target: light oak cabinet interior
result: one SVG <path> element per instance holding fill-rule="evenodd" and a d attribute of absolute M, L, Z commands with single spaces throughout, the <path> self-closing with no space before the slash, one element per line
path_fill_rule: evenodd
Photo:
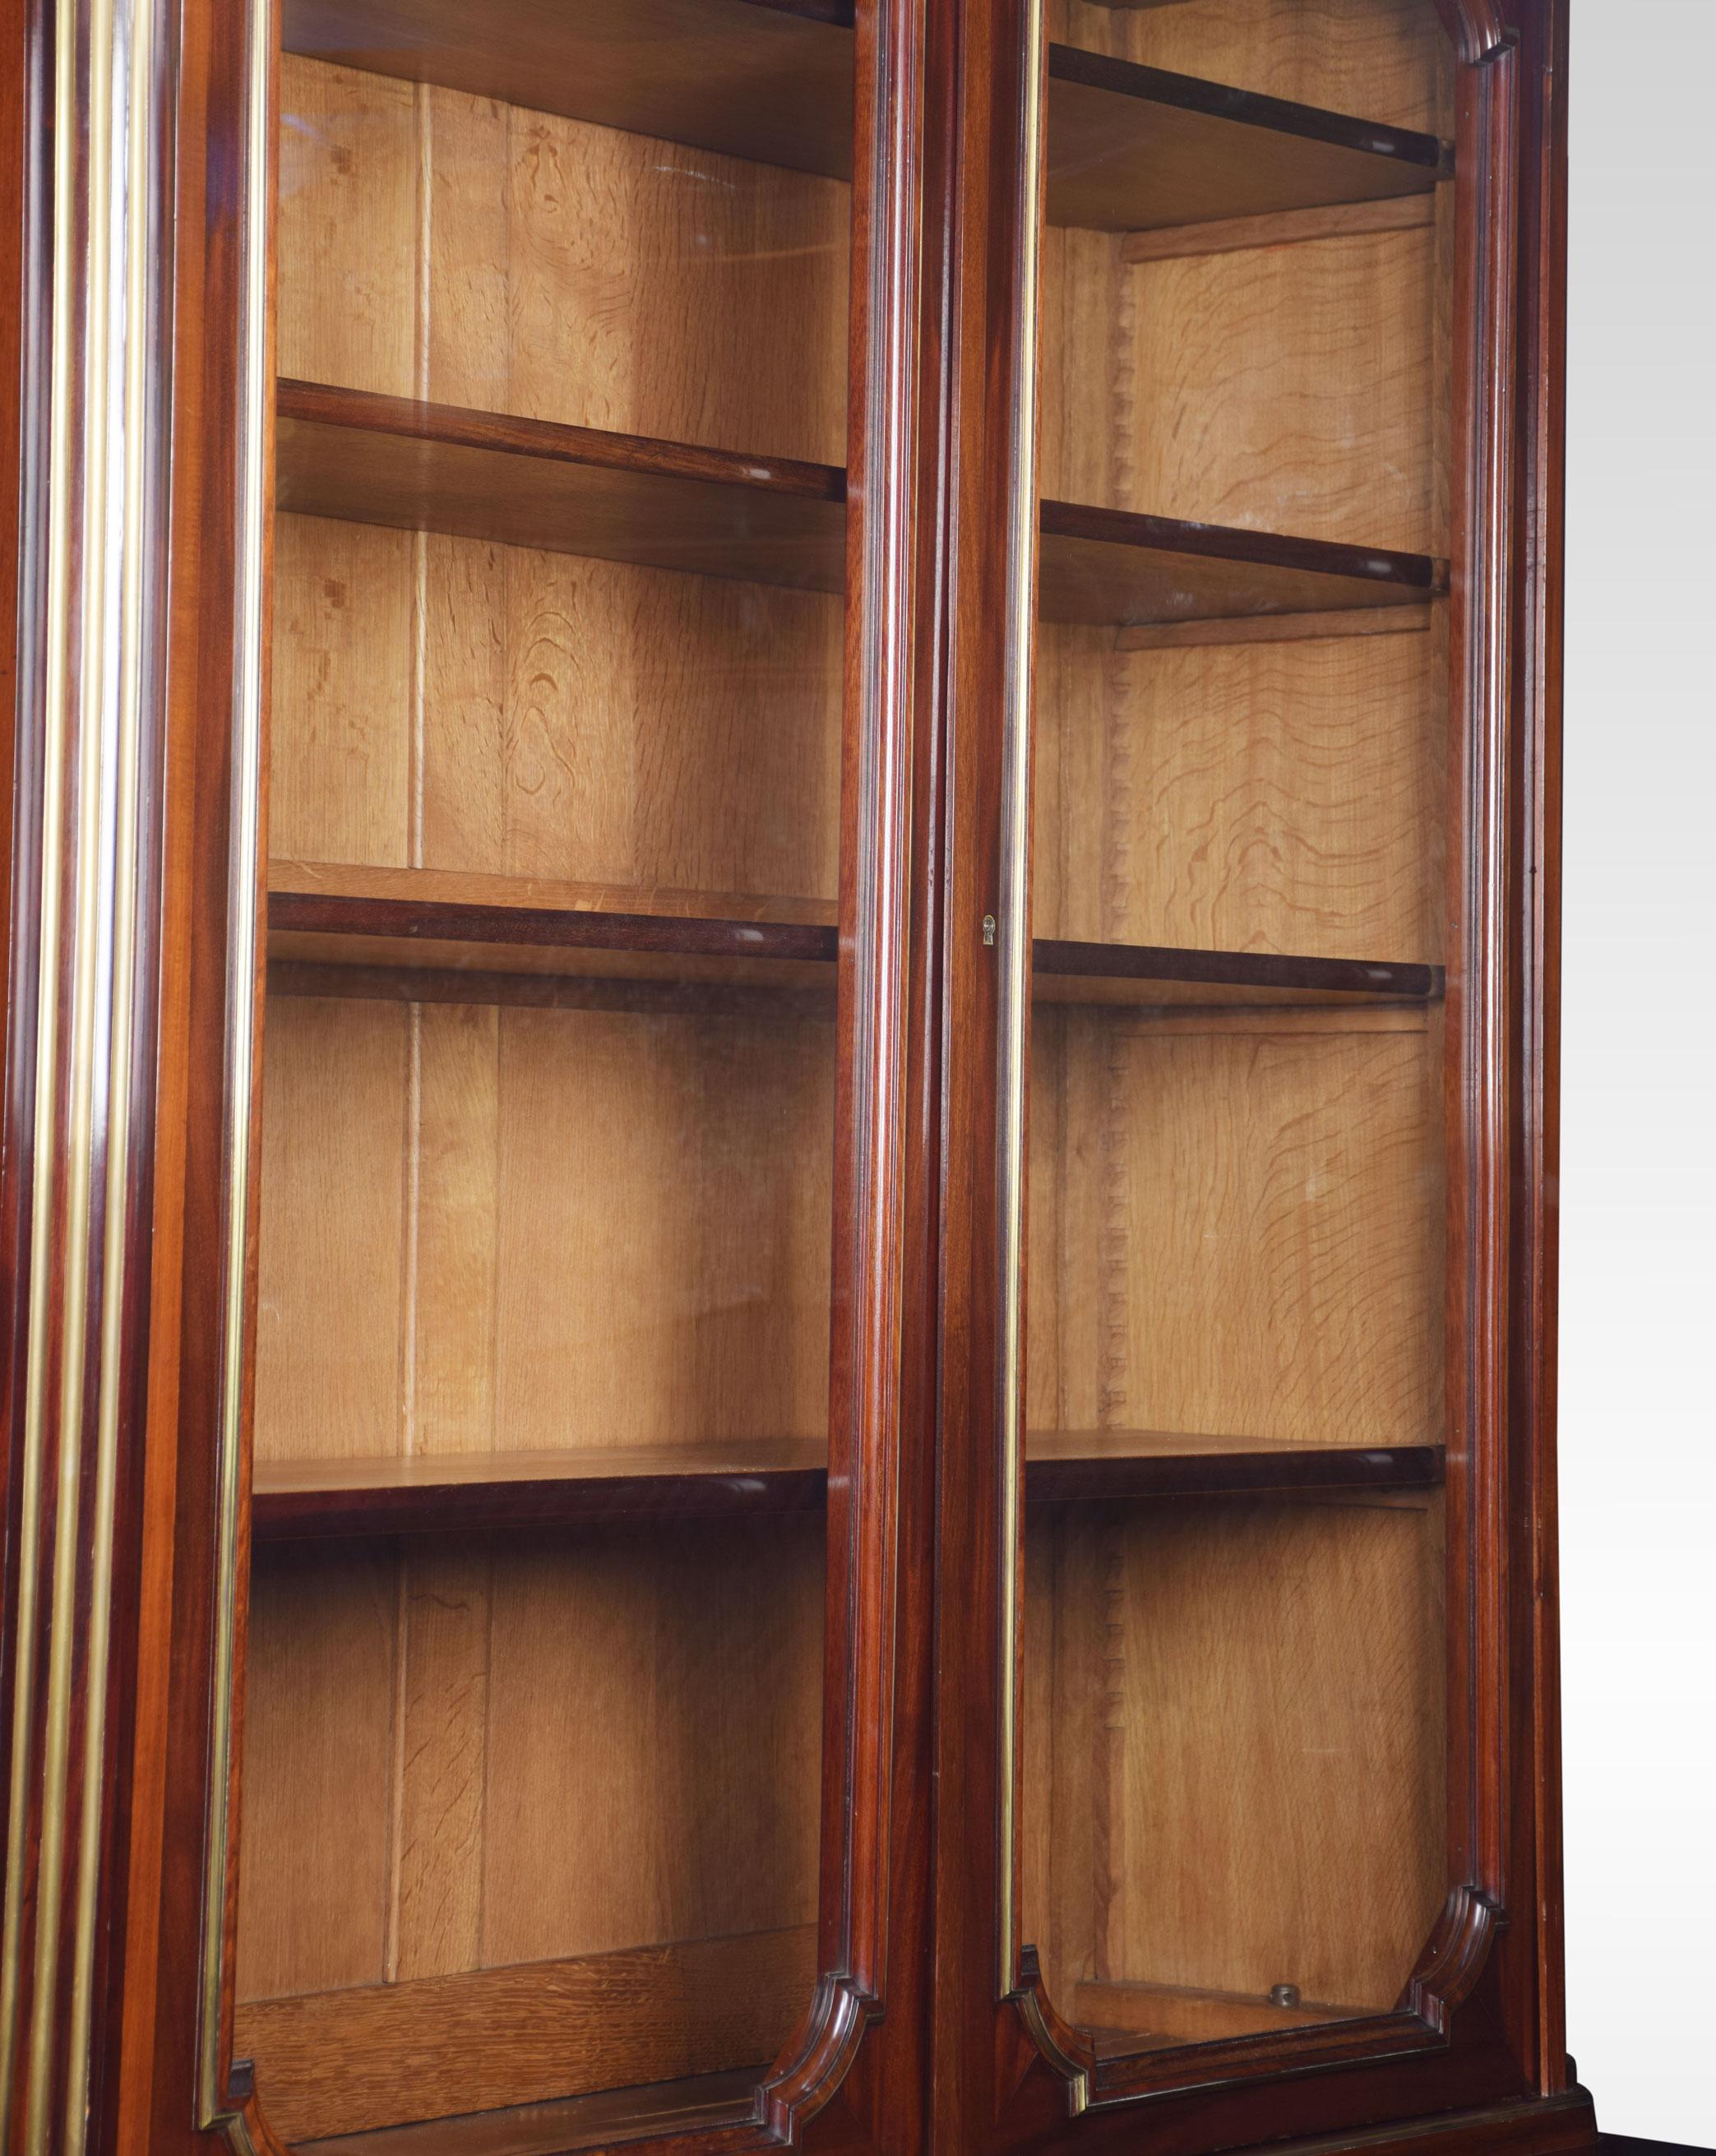
<path fill-rule="evenodd" d="M 748 0 L 658 0 L 578 68 L 534 68 L 527 40 L 398 39 L 403 0 L 286 13 L 280 198 L 268 1021 L 254 1463 L 259 1521 L 353 1502 L 433 1502 L 441 1532 L 259 1537 L 250 1599 L 237 2045 L 276 2131 L 297 2141 L 687 2082 L 742 2103 L 807 2007 L 815 1980 L 850 221 L 844 31 Z M 1445 137 L 1450 51 L 1428 0 L 1053 9 L 1040 478 L 1027 1372 L 1024 1917 L 1058 2010 L 1115 2052 L 1313 2022 L 1393 2005 L 1442 1894 L 1442 1081 L 1448 745 L 1449 190 L 1412 164 L 1359 157 L 1364 198 L 1246 160 L 1170 100 L 1150 183 L 1092 178 L 1078 53 L 1109 55 Z M 794 123 L 763 79 L 747 87 L 744 40 L 801 33 L 817 68 Z M 778 1501 L 767 1517 L 685 1517 L 747 1472 Z M 1206 1495 L 1141 1494 L 1153 1462 L 1204 1463 Z M 1267 1497 L 1210 1495 L 1241 1458 L 1269 1464 Z M 478 1489 L 561 1507 L 459 1522 Z M 571 1493 L 650 1488 L 659 1517 Z"/>

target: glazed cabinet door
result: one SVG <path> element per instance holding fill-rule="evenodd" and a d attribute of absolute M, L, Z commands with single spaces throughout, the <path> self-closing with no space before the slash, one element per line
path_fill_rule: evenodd
<path fill-rule="evenodd" d="M 1545 1771 L 1534 1517 L 1547 1490 L 1534 1399 L 1529 1134 L 1541 1004 L 1529 914 L 1544 691 L 1525 650 L 1544 619 L 1518 548 L 1516 457 L 1535 422 L 1521 373 L 1547 94 L 1548 10 L 1513 24 L 1432 0 L 1130 5 L 997 0 L 979 18 L 966 71 L 966 218 L 984 234 L 960 300 L 968 442 L 954 620 L 956 805 L 948 966 L 964 1022 L 951 1043 L 957 1158 L 979 1164 L 952 1202 L 948 1338 L 961 1343 L 944 1463 L 943 1543 L 983 1592 L 948 1620 L 966 1684 L 948 1724 L 938 2005 L 943 2146 L 1210 2148 L 1555 2092 L 1565 2076 L 1554 2024 L 1553 1854 L 1521 1796 Z"/>
<path fill-rule="evenodd" d="M 178 1382 L 157 1445 L 178 1467 L 152 1517 L 172 1556 L 143 1579 L 152 1818 L 138 1813 L 124 2059 L 105 2095 L 146 2123 L 146 2146 L 510 2156 L 606 2145 L 870 2147 L 888 2073 L 886 1966 L 897 1693 L 897 1413 L 916 399 L 917 44 L 912 8 L 809 0 L 261 0 L 193 5 L 162 50 L 159 113 L 205 253 L 182 278 L 180 420 L 172 628 L 186 736 L 167 802 L 193 896 L 177 918 L 189 1015 L 178 1114 L 187 1184 Z"/>

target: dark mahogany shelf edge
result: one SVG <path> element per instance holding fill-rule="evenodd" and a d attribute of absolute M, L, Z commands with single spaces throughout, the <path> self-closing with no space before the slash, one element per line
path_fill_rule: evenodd
<path fill-rule="evenodd" d="M 1092 1457 L 1030 1460 L 1026 1469 L 1026 1497 L 1031 1502 L 1097 1502 L 1128 1498 L 1164 1498 L 1421 1489 L 1435 1488 L 1445 1479 L 1445 1450 L 1438 1445 L 1370 1448 L 1313 1447 Z"/>
<path fill-rule="evenodd" d="M 835 503 L 845 502 L 846 474 L 839 467 L 796 459 L 756 455 L 284 377 L 276 388 L 279 418 L 374 434 L 656 477 L 686 479 Z"/>
<path fill-rule="evenodd" d="M 1135 63 L 1071 45 L 1052 42 L 1048 48 L 1049 77 L 1208 116 L 1251 125 L 1420 167 L 1425 170 L 1426 185 L 1452 174 L 1452 146 L 1434 136 Z M 748 3 L 851 29 L 856 13 L 849 0 L 749 0 Z"/>
<path fill-rule="evenodd" d="M 852 0 L 743 0 L 745 4 L 851 31 L 855 27 L 855 9 Z"/>
<path fill-rule="evenodd" d="M 570 1477 L 260 1491 L 253 1499 L 253 1533 L 259 1542 L 495 1530 L 639 1518 L 755 1517 L 818 1510 L 826 1501 L 826 1473 L 819 1468 Z M 1026 1496 L 1033 1503 L 1431 1488 L 1444 1478 L 1443 1448 L 1426 1445 L 1376 1448 L 1302 1448 L 1035 1460 L 1026 1466 Z"/>
<path fill-rule="evenodd" d="M 1113 508 L 1046 500 L 1041 504 L 1041 529 L 1045 539 L 1062 538 L 1401 587 L 1404 596 L 1430 598 L 1446 589 L 1447 566 L 1432 557 L 1165 517 Z"/>
<path fill-rule="evenodd" d="M 1053 978 L 1173 982 L 1241 988 L 1303 990 L 1419 1002 L 1434 1001 L 1443 993 L 1444 969 L 1427 965 L 1257 953 L 1195 951 L 1175 947 L 1133 946 L 1040 939 L 1034 945 L 1033 966 L 1036 974 Z"/>
<path fill-rule="evenodd" d="M 398 899 L 275 891 L 269 898 L 269 927 L 282 932 L 491 946 L 521 946 L 832 963 L 838 953 L 837 930 L 814 924 L 763 923 L 707 917 L 467 904 L 445 901 Z"/>
<path fill-rule="evenodd" d="M 1158 69 L 1066 44 L 1053 44 L 1049 48 L 1049 77 L 1148 102 L 1261 128 L 1423 168 L 1426 188 L 1452 173 L 1451 147 L 1438 137 Z"/>
<path fill-rule="evenodd" d="M 737 488 L 779 497 L 841 506 L 846 495 L 846 474 L 838 466 L 730 451 L 293 379 L 280 381 L 276 408 L 280 419 L 406 442 L 516 456 L 542 463 Z M 1403 598 L 1434 596 L 1446 587 L 1446 566 L 1431 557 L 1166 517 L 1091 505 L 1045 501 L 1040 507 L 1043 536 L 1357 581 L 1398 588 Z"/>
<path fill-rule="evenodd" d="M 260 1541 L 547 1527 L 629 1518 L 746 1517 L 820 1510 L 826 1499 L 826 1472 L 819 1467 L 748 1472 L 644 1474 L 579 1479 L 569 1477 L 338 1489 L 260 1491 L 253 1497 L 253 1534 Z"/>
<path fill-rule="evenodd" d="M 443 901 L 362 898 L 285 891 L 270 894 L 268 922 L 275 931 L 392 940 L 661 952 L 701 956 L 833 963 L 839 949 L 836 929 L 814 925 L 730 921 L 713 918 L 470 905 Z M 1426 965 L 1042 940 L 1034 948 L 1034 970 L 1051 978 L 1169 982 L 1258 989 L 1304 990 L 1418 1002 L 1434 1001 L 1443 991 L 1443 969 Z"/>

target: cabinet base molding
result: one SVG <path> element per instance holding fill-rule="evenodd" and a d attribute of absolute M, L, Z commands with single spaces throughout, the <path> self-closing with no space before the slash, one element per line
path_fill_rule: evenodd
<path fill-rule="evenodd" d="M 779 2047 L 815 1982 L 814 1925 L 727 1938 L 685 1943 L 240 2004 L 236 2015 L 236 2051 L 254 2060 L 263 2111 L 275 2134 L 294 2143 L 357 2135 L 375 2129 L 628 2087 L 660 2078 L 665 2061 L 684 2076 L 701 2076 L 767 2061 Z"/>
<path fill-rule="evenodd" d="M 1599 2146 L 1594 2107 L 1590 2093 L 1577 2084 L 1559 2094 L 1328 2137 L 1271 2144 L 1272 2156 L 1343 2156 L 1348 2150 L 1367 2156 L 1585 2156 Z"/>
<path fill-rule="evenodd" d="M 639 2137 L 742 2125 L 754 2115 L 758 2082 L 764 2069 L 759 2066 L 677 2081 L 338 2137 L 300 2145 L 298 2156 L 567 2156 Z"/>

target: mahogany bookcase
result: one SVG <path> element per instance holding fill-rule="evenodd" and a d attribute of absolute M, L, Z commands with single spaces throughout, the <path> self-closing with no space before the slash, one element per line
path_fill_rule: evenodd
<path fill-rule="evenodd" d="M 3 80 L 6 672 L 13 692 L 4 1165 L 6 1465 L 0 2123 L 18 2156 L 542 2156 L 622 2147 L 660 2156 L 1200 2156 L 1251 2148 L 1578 2153 L 1595 2145 L 1562 2025 L 1554 1451 L 1564 0 L 6 0 Z"/>

